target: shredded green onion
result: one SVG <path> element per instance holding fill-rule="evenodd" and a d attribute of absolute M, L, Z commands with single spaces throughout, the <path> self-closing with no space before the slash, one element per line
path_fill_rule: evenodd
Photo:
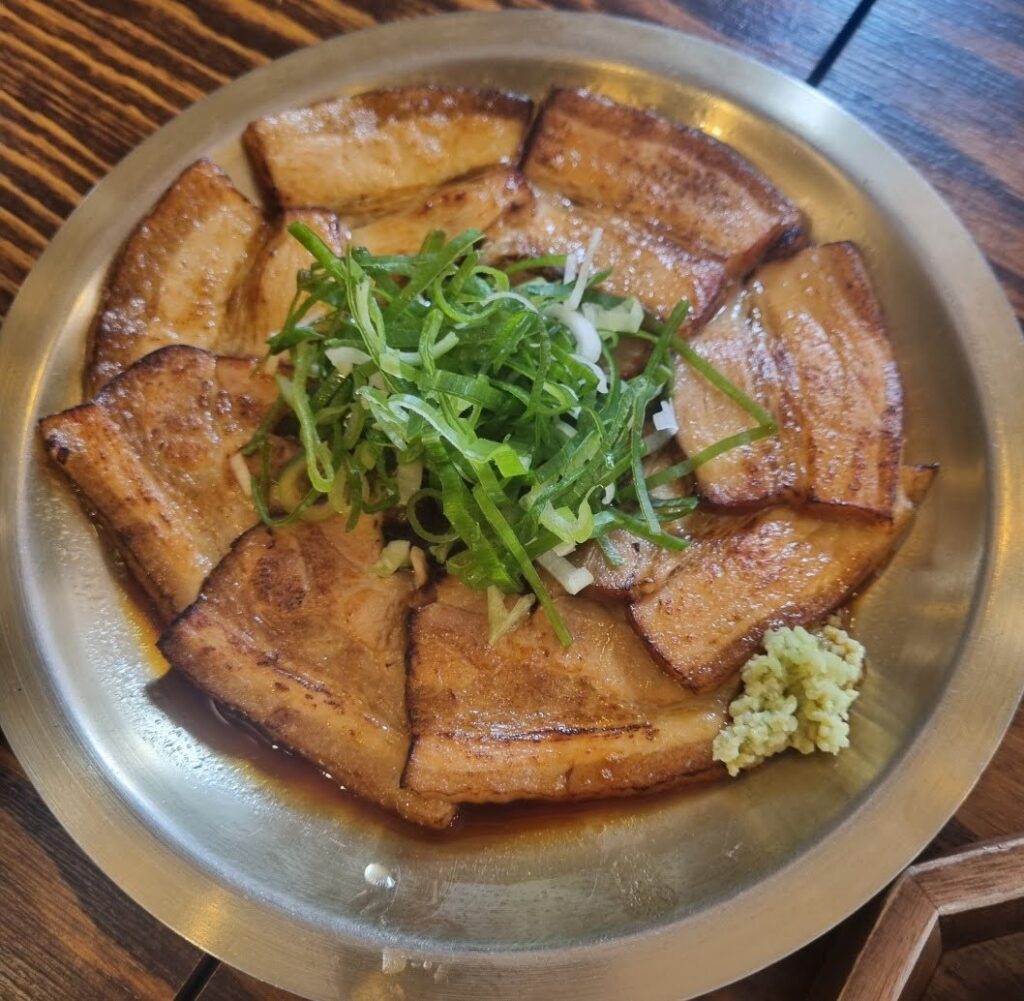
<path fill-rule="evenodd" d="M 397 539 L 388 543 L 383 549 L 377 561 L 369 568 L 371 573 L 381 577 L 391 577 L 398 569 L 411 564 L 410 552 L 412 547 L 407 539 Z"/>
<path fill-rule="evenodd" d="M 503 636 L 514 629 L 529 612 L 536 600 L 534 595 L 522 595 L 515 600 L 510 608 L 506 607 L 505 597 L 497 587 L 492 586 L 487 588 L 487 600 L 489 631 L 488 641 L 491 646 Z"/>
<path fill-rule="evenodd" d="M 620 527 L 671 550 L 687 544 L 661 527 L 694 507 L 696 498 L 658 500 L 651 489 L 689 473 L 704 460 L 776 430 L 771 418 L 677 336 L 688 311 L 684 300 L 659 327 L 635 303 L 596 289 L 608 272 L 590 273 L 591 248 L 573 282 L 511 281 L 523 272 L 564 268 L 564 255 L 536 258 L 499 269 L 482 261 L 482 234 L 471 229 L 448 241 L 439 231 L 429 235 L 417 254 L 380 257 L 352 245 L 339 257 L 301 222 L 289 230 L 314 258 L 313 266 L 299 274 L 297 295 L 284 325 L 268 342 L 270 354 L 286 354 L 289 364 L 276 375 L 281 397 L 243 452 L 261 457 L 261 474 L 253 478 L 253 501 L 264 522 L 281 525 L 298 517 L 345 516 L 350 529 L 365 512 L 393 511 L 404 515 L 410 532 L 445 569 L 473 589 L 488 589 L 493 638 L 515 625 L 534 601 L 519 599 L 508 612 L 500 595 L 533 591 L 562 642 L 572 641 L 534 562 L 593 539 L 610 563 L 622 559 L 605 536 Z M 641 463 L 648 452 L 650 411 L 671 395 L 673 351 L 752 415 L 756 426 L 646 480 Z M 640 376 L 623 380 L 614 362 L 613 348 L 624 335 L 654 342 L 649 360 Z M 297 436 L 302 451 L 275 479 L 270 467 L 272 433 Z M 409 542 L 387 545 L 373 571 L 386 575 L 409 563 Z M 602 368 L 580 355 L 576 333 L 593 328 L 601 339 Z"/>

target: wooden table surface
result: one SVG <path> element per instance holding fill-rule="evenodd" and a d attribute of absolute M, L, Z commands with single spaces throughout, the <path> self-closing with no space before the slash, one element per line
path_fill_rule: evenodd
<path fill-rule="evenodd" d="M 719 40 L 812 83 L 886 137 L 920 169 L 953 205 L 989 259 L 1019 316 L 1024 318 L 1024 5 L 1018 0 L 624 0 L 572 0 L 560 3 L 471 0 L 338 3 L 331 0 L 201 0 L 192 4 L 170 0 L 3 0 L 0 16 L 0 315 L 5 315 L 21 282 L 50 238 L 95 182 L 139 142 L 204 93 L 268 60 L 332 35 L 389 20 L 457 9 L 542 8 L 598 10 L 657 22 Z M 42 805 L 6 744 L 0 744 L 0 998 L 69 1001 L 124 998 L 282 1001 L 286 996 L 208 958 L 136 907 L 87 860 Z M 984 838 L 1024 831 L 1024 713 L 1021 709 L 997 755 L 972 794 L 925 854 L 935 855 Z M 788 1001 L 823 992 L 859 935 L 869 909 L 802 951 L 747 980 L 711 995 L 717 1001 Z M 1024 939 L 1018 935 L 947 954 L 926 995 L 932 1001 L 1024 998 Z"/>

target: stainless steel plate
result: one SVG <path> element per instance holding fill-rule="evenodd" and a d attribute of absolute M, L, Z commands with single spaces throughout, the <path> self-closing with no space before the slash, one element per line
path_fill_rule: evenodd
<path fill-rule="evenodd" d="M 522 13 L 469 15 L 403 23 L 330 41 L 258 70 L 205 99 L 154 135 L 98 185 L 53 241 L 20 293 L 0 341 L 3 431 L 0 609 L 4 641 L 2 726 L 47 803 L 93 859 L 137 901 L 193 942 L 258 977 L 314 998 L 382 996 L 382 957 L 410 998 L 524 997 L 681 999 L 739 977 L 798 947 L 853 911 L 907 863 L 955 809 L 993 752 L 1018 700 L 1024 676 L 1024 629 L 1012 616 L 1021 593 L 1024 345 L 1000 289 L 965 231 L 928 185 L 894 152 L 817 92 L 717 45 L 656 28 L 598 17 Z M 883 300 L 909 396 L 910 459 L 941 461 L 943 470 L 904 550 L 859 607 L 859 629 L 873 664 L 853 716 L 853 749 L 836 759 L 786 757 L 739 781 L 662 799 L 479 825 L 452 839 L 415 834 L 345 803 L 289 793 L 250 758 L 257 752 L 154 666 L 146 630 L 135 616 L 88 520 L 43 460 L 34 429 L 37 417 L 76 401 L 85 334 L 105 268 L 131 227 L 182 166 L 210 153 L 246 182 L 237 137 L 251 117 L 333 94 L 410 80 L 506 86 L 541 95 L 550 84 L 589 85 L 623 101 L 653 105 L 736 146 L 801 204 L 819 240 L 851 238 L 861 243 Z M 390 869 L 395 888 L 373 889 L 363 878 L 370 861 Z"/>

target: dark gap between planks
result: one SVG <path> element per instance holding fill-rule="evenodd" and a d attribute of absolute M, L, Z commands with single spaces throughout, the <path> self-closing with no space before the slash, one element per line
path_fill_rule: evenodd
<path fill-rule="evenodd" d="M 851 40 L 874 5 L 875 0 L 861 0 L 807 77 L 805 82 L 811 86 L 817 88 L 825 77 Z"/>

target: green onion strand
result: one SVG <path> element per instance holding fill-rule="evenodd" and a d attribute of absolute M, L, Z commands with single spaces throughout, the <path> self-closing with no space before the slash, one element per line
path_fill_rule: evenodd
<path fill-rule="evenodd" d="M 297 293 L 281 330 L 268 339 L 268 355 L 282 355 L 278 397 L 242 454 L 259 456 L 259 471 L 252 479 L 254 505 L 262 521 L 273 526 L 337 516 L 352 530 L 363 515 L 395 511 L 443 568 L 473 589 L 495 588 L 503 594 L 532 590 L 561 643 L 572 639 L 534 560 L 560 545 L 594 542 L 611 566 L 623 561 L 607 533 L 619 528 L 672 551 L 685 548 L 686 541 L 662 527 L 693 510 L 695 498 L 660 498 L 653 491 L 690 473 L 703 462 L 775 431 L 771 417 L 679 337 L 689 306 L 681 301 L 662 325 L 647 318 L 646 329 L 627 332 L 640 321 L 639 308 L 599 288 L 609 272 L 589 273 L 580 308 L 596 319 L 606 384 L 580 356 L 574 333 L 559 317 L 577 284 L 523 277 L 530 273 L 561 271 L 565 255 L 536 257 L 499 268 L 483 261 L 482 233 L 471 229 L 449 240 L 440 232 L 430 233 L 416 254 L 379 256 L 354 245 L 338 256 L 302 222 L 289 229 L 314 260 L 297 278 Z M 651 410 L 671 395 L 673 351 L 750 415 L 758 424 L 652 476 L 644 473 Z M 643 373 L 625 380 L 615 364 L 614 349 L 622 337 L 637 337 L 653 345 Z M 281 469 L 274 469 L 280 438 L 297 440 L 298 452 Z M 422 464 L 422 484 L 408 499 L 408 465 Z"/>

